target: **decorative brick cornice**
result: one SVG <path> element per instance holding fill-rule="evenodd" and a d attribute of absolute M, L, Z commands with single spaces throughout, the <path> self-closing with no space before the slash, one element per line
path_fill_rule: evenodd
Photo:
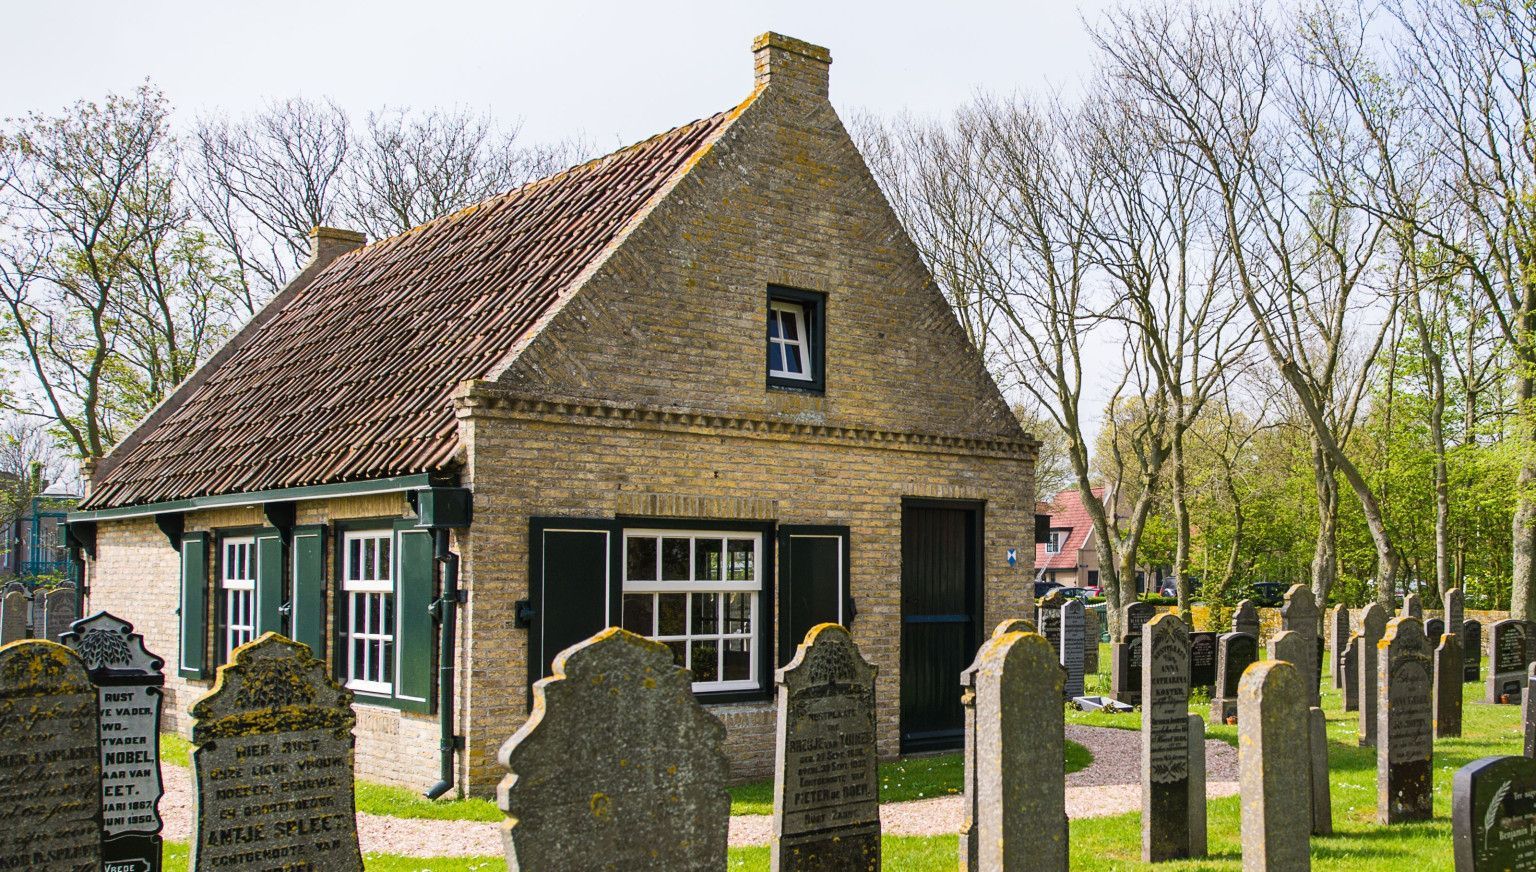
<path fill-rule="evenodd" d="M 458 418 L 517 418 L 592 425 L 733 435 L 743 438 L 806 440 L 854 445 L 869 448 L 1024 459 L 1034 458 L 1034 443 L 997 437 L 962 436 L 915 431 L 885 430 L 701 410 L 646 406 L 603 400 L 532 395 L 511 390 L 501 385 L 484 381 L 465 381 L 453 395 Z"/>

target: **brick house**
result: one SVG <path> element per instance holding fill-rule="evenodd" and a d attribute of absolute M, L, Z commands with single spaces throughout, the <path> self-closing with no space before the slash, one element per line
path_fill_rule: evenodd
<path fill-rule="evenodd" d="M 1058 493 L 1048 504 L 1048 532 L 1035 547 L 1034 566 L 1037 580 L 1071 587 L 1098 588 L 1100 584 L 1100 567 L 1096 537 L 1091 518 L 1078 490 L 1073 488 Z M 1153 576 L 1147 568 L 1138 568 L 1136 575 L 1137 593 L 1146 593 L 1147 579 Z M 1113 491 L 1104 504 L 1108 512 L 1118 512 Z M 1103 500 L 1106 491 L 1105 487 L 1095 487 L 1093 494 Z M 1118 520 L 1129 520 L 1125 513 L 1117 513 Z"/>
<path fill-rule="evenodd" d="M 494 755 L 528 713 L 530 689 L 560 649 L 612 623 L 665 641 L 694 673 L 696 692 L 724 722 L 738 777 L 766 774 L 773 761 L 773 673 L 815 622 L 842 621 L 879 669 L 881 754 L 956 746 L 962 733 L 957 678 L 993 621 L 1030 612 L 1034 442 L 1022 432 L 889 207 L 828 100 L 828 51 L 771 33 L 754 43 L 756 87 L 742 104 L 374 244 L 346 231 L 316 229 L 312 262 L 270 304 L 92 471 L 90 492 L 68 529 L 87 566 L 87 605 L 131 619 L 168 661 L 168 729 L 187 731 L 187 710 L 233 647 L 269 629 L 306 641 L 356 691 L 359 777 L 394 784 L 490 794 L 501 774 Z"/>

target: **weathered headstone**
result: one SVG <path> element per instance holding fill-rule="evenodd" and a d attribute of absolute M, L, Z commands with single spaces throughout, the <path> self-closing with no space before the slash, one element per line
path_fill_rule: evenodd
<path fill-rule="evenodd" d="M 1011 632 L 1036 632 L 1035 624 L 1031 620 L 1019 618 L 1003 620 L 995 627 L 992 636 L 1001 636 Z"/>
<path fill-rule="evenodd" d="M 1451 588 L 1442 596 L 1443 618 L 1446 632 L 1459 633 L 1465 619 L 1463 591 L 1459 588 Z"/>
<path fill-rule="evenodd" d="M 721 747 L 725 728 L 694 699 L 691 673 L 674 665 L 671 648 L 618 628 L 608 628 L 558 654 L 551 675 L 535 684 L 531 716 L 502 747 L 498 760 L 511 770 L 498 787 L 499 804 L 509 819 L 502 827 L 510 872 L 539 872 L 569 869 L 716 872 L 726 866 L 730 798 L 725 788 L 729 765 Z"/>
<path fill-rule="evenodd" d="M 812 627 L 791 662 L 777 672 L 777 746 L 774 801 L 774 826 L 771 845 L 772 868 L 779 871 L 832 869 L 880 872 L 881 838 L 875 741 L 875 667 L 866 662 L 846 630 L 838 624 L 825 623 Z"/>
<path fill-rule="evenodd" d="M 1363 747 L 1375 746 L 1377 737 L 1378 679 L 1379 644 L 1385 634 L 1387 622 L 1386 612 L 1380 604 L 1374 602 L 1367 605 L 1361 615 L 1361 643 L 1359 701 L 1359 745 Z"/>
<path fill-rule="evenodd" d="M 1150 622 L 1157 614 L 1156 607 L 1149 602 L 1138 600 L 1125 606 L 1123 610 L 1123 631 L 1122 635 L 1127 636 L 1142 633 L 1146 624 Z"/>
<path fill-rule="evenodd" d="M 30 607 L 29 597 L 24 591 L 8 590 L 0 598 L 0 645 L 28 638 L 28 614 Z"/>
<path fill-rule="evenodd" d="M 1136 706 L 1141 700 L 1142 659 L 1142 633 L 1146 624 L 1156 613 L 1155 607 L 1144 601 L 1139 600 L 1124 607 L 1122 614 L 1122 636 L 1112 647 L 1111 695 L 1115 700 Z"/>
<path fill-rule="evenodd" d="M 1314 680 L 1310 682 L 1310 706 L 1317 706 L 1320 702 L 1321 664 L 1318 656 L 1319 644 L 1320 612 L 1311 588 L 1303 584 L 1294 584 L 1286 593 L 1281 611 L 1281 630 L 1299 633 L 1305 642 L 1306 651 L 1300 655 L 1304 659 L 1295 661 L 1303 676 L 1312 676 Z"/>
<path fill-rule="evenodd" d="M 270 632 L 234 650 L 229 662 L 219 668 L 215 686 L 192 706 L 195 833 L 189 869 L 198 872 L 263 865 L 276 868 L 345 870 L 362 870 L 356 827 L 353 787 L 354 757 L 352 693 L 331 679 L 327 665 L 311 656 L 309 647 Z"/>
<path fill-rule="evenodd" d="M 1437 647 L 1443 635 L 1444 637 L 1446 630 L 1446 624 L 1442 619 L 1436 618 L 1431 618 L 1424 622 L 1426 641 L 1430 644 L 1431 648 Z"/>
<path fill-rule="evenodd" d="M 1348 608 L 1342 605 L 1334 608 L 1329 614 L 1327 638 L 1331 657 L 1332 686 L 1337 689 L 1344 688 L 1344 661 L 1352 633 Z"/>
<path fill-rule="evenodd" d="M 1490 662 L 1484 703 L 1495 704 L 1516 704 L 1520 702 L 1527 669 L 1526 641 L 1527 630 L 1525 622 L 1515 619 L 1506 619 L 1493 624 L 1490 630 Z"/>
<path fill-rule="evenodd" d="M 1523 756 L 1536 758 L 1536 712 L 1532 706 L 1532 692 L 1536 687 L 1536 664 L 1533 664 L 1527 677 L 1526 686 L 1526 691 L 1522 699 L 1522 713 L 1521 720 L 1523 736 Z"/>
<path fill-rule="evenodd" d="M 1039 631 L 1052 646 L 1054 650 L 1060 650 L 1061 616 L 1062 607 L 1068 600 L 1058 588 L 1051 591 L 1044 597 L 1039 600 L 1037 612 Z"/>
<path fill-rule="evenodd" d="M 1069 850 L 1065 799 L 1063 694 L 1065 675 L 1055 650 L 1037 633 L 1013 633 L 994 637 L 984 644 L 967 673 L 971 685 L 969 705 L 975 710 L 974 720 L 968 720 L 966 768 L 967 816 L 960 838 L 960 867 L 967 872 L 1003 872 L 1020 869 L 1066 872 Z"/>
<path fill-rule="evenodd" d="M 1475 620 L 1466 620 L 1461 625 L 1460 636 L 1465 660 L 1464 683 L 1475 683 L 1481 681 L 1481 660 L 1483 651 L 1482 638 L 1482 626 L 1480 622 Z"/>
<path fill-rule="evenodd" d="M 77 607 L 78 603 L 76 593 L 73 588 L 59 588 L 47 592 L 45 600 L 42 637 L 50 641 L 58 641 L 61 636 L 70 630 L 72 623 L 79 617 Z"/>
<path fill-rule="evenodd" d="M 1220 635 L 1218 642 L 1217 675 L 1213 690 L 1211 717 L 1213 723 L 1223 723 L 1238 714 L 1238 687 L 1242 674 L 1257 658 L 1257 638 L 1248 634 L 1232 632 Z"/>
<path fill-rule="evenodd" d="M 1189 763 L 1188 788 L 1189 793 L 1188 804 L 1189 812 L 1190 858 L 1205 858 L 1208 854 L 1207 811 L 1207 795 L 1205 745 L 1206 723 L 1200 715 L 1191 713 L 1188 717 Z"/>
<path fill-rule="evenodd" d="M 28 591 L 26 584 L 18 580 L 12 580 L 0 585 L 0 594 L 15 592 L 27 593 Z"/>
<path fill-rule="evenodd" d="M 157 872 L 162 864 L 161 819 L 157 805 L 163 793 L 159 748 L 159 727 L 164 685 L 163 659 L 145 649 L 142 635 L 132 632 L 132 625 L 104 612 L 75 622 L 61 641 L 80 656 L 97 691 L 99 704 L 103 826 L 102 853 L 104 868 Z"/>
<path fill-rule="evenodd" d="M 1493 756 L 1479 759 L 1459 769 L 1453 776 L 1452 820 L 1455 872 L 1507 872 L 1536 869 L 1536 760 L 1521 756 Z"/>
<path fill-rule="evenodd" d="M 1085 631 L 1084 608 L 1081 600 L 1071 599 L 1062 605 L 1060 612 L 1060 660 L 1066 672 L 1065 695 L 1069 699 L 1084 695 L 1084 649 Z"/>
<path fill-rule="evenodd" d="M 1378 785 L 1378 823 L 1385 824 L 1415 820 L 1429 820 L 1432 816 L 1432 767 L 1433 745 L 1432 680 L 1429 658 L 1425 654 L 1422 625 L 1416 617 L 1402 617 L 1389 622 L 1387 634 L 1379 645 L 1377 765 Z"/>
<path fill-rule="evenodd" d="M 1433 699 L 1434 733 L 1435 738 L 1457 737 L 1461 735 L 1463 685 L 1462 677 L 1464 661 L 1459 638 L 1454 634 L 1444 634 L 1435 649 L 1433 664 Z"/>
<path fill-rule="evenodd" d="M 1187 628 L 1175 614 L 1156 615 L 1143 629 L 1142 710 L 1142 862 L 1157 862 L 1190 856 L 1191 826 L 1189 803 L 1189 728 L 1188 717 L 1190 645 Z"/>
<path fill-rule="evenodd" d="M 1085 609 L 1084 670 L 1085 675 L 1091 676 L 1097 674 L 1100 667 L 1099 646 L 1103 631 L 1098 609 Z"/>
<path fill-rule="evenodd" d="M 1423 611 L 1420 597 L 1416 594 L 1410 593 L 1404 597 L 1399 617 L 1414 617 L 1422 622 L 1423 618 Z"/>
<path fill-rule="evenodd" d="M 1329 761 L 1327 743 L 1326 716 L 1322 708 L 1315 706 L 1309 708 L 1309 724 L 1308 743 L 1310 758 L 1311 813 L 1312 835 L 1332 835 L 1331 795 L 1329 780 Z"/>
<path fill-rule="evenodd" d="M 101 871 L 101 773 L 96 690 L 78 656 L 60 644 L 40 640 L 16 642 L 0 649 L 0 750 L 5 762 L 0 767 L 0 813 L 0 868 L 76 872 Z"/>
<path fill-rule="evenodd" d="M 1218 634 L 1211 632 L 1190 632 L 1191 651 L 1190 682 L 1192 687 L 1203 687 L 1209 690 L 1213 688 L 1216 680 L 1217 662 Z"/>
<path fill-rule="evenodd" d="M 1258 611 L 1250 600 L 1245 599 L 1239 601 L 1234 610 L 1232 618 L 1232 632 L 1251 634 L 1257 641 L 1261 636 L 1261 625 Z"/>
<path fill-rule="evenodd" d="M 1255 663 L 1243 673 L 1239 689 L 1239 759 L 1241 852 L 1244 872 L 1303 872 L 1310 869 L 1309 833 L 1311 828 L 1309 804 L 1296 801 L 1309 791 L 1308 736 L 1310 725 L 1305 684 L 1295 666 L 1281 659 Z"/>
<path fill-rule="evenodd" d="M 1358 711 L 1360 695 L 1360 664 L 1362 641 L 1358 634 L 1351 636 L 1345 652 L 1342 668 L 1343 679 L 1342 698 L 1342 707 L 1345 712 Z"/>

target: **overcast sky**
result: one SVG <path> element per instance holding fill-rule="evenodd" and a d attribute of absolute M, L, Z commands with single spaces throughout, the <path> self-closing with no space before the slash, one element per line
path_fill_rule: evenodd
<path fill-rule="evenodd" d="M 750 41 L 758 33 L 771 29 L 829 47 L 833 55 L 832 98 L 841 110 L 945 112 L 979 89 L 1004 91 L 1070 87 L 1081 79 L 1089 50 L 1080 17 L 1104 6 L 1102 0 L 943 3 L 759 2 L 474 2 L 319 2 L 87 1 L 10 3 L 6 16 L 10 36 L 0 57 L 0 115 L 53 111 L 75 100 L 130 89 L 147 77 L 166 91 L 183 117 L 215 110 L 240 115 L 277 96 L 330 96 L 357 115 L 383 104 L 418 106 L 464 105 L 521 121 L 530 140 L 553 141 L 578 133 L 605 151 L 737 103 L 751 89 Z"/>

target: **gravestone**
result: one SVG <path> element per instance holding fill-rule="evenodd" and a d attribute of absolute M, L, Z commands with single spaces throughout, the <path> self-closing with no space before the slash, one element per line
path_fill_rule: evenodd
<path fill-rule="evenodd" d="M 1306 651 L 1297 653 L 1302 659 L 1296 662 L 1304 677 L 1311 676 L 1315 679 L 1310 682 L 1310 706 L 1317 706 L 1320 702 L 1321 666 L 1319 654 L 1319 629 L 1320 613 L 1312 590 L 1305 584 L 1295 584 L 1286 593 L 1281 611 L 1281 630 L 1299 633 L 1304 642 Z"/>
<path fill-rule="evenodd" d="M 1344 684 L 1341 692 L 1342 698 L 1342 707 L 1344 712 L 1359 711 L 1360 664 L 1362 641 L 1357 634 L 1351 636 L 1345 654 L 1342 670 Z"/>
<path fill-rule="evenodd" d="M 845 628 L 825 622 L 811 629 L 791 662 L 777 672 L 777 739 L 774 802 L 774 825 L 771 846 L 772 868 L 779 871 L 831 869 L 880 871 L 881 839 L 875 742 L 875 667 L 865 661 Z"/>
<path fill-rule="evenodd" d="M 1438 738 L 1457 737 L 1461 735 L 1463 684 L 1462 677 L 1464 661 L 1459 638 L 1453 634 L 1445 634 L 1435 649 L 1433 664 L 1433 696 L 1434 736 Z"/>
<path fill-rule="evenodd" d="M 1084 673 L 1089 676 L 1096 675 L 1100 670 L 1099 646 L 1103 633 L 1102 623 L 1097 609 L 1085 609 L 1084 669 Z"/>
<path fill-rule="evenodd" d="M 21 641 L 0 648 L 0 750 L 5 762 L 0 767 L 0 816 L 6 824 L 0 828 L 0 869 L 96 872 L 101 869 L 101 774 L 97 694 L 78 655 L 56 642 Z"/>
<path fill-rule="evenodd" d="M 1422 622 L 1423 618 L 1423 612 L 1420 597 L 1416 594 L 1410 593 L 1405 596 L 1403 602 L 1399 617 L 1414 617 Z"/>
<path fill-rule="evenodd" d="M 1191 652 L 1190 681 L 1191 687 L 1203 687 L 1210 691 L 1216 682 L 1217 662 L 1218 634 L 1211 632 L 1190 632 Z"/>
<path fill-rule="evenodd" d="M 1521 720 L 1523 736 L 1523 752 L 1524 756 L 1536 758 L 1536 711 L 1533 711 L 1531 702 L 1532 690 L 1536 685 L 1536 664 L 1533 664 L 1527 678 L 1526 691 L 1522 699 L 1522 713 Z"/>
<path fill-rule="evenodd" d="M 1314 706 L 1309 709 L 1308 747 L 1310 756 L 1311 819 L 1312 835 L 1324 836 L 1333 834 L 1329 777 L 1329 762 L 1327 742 L 1326 716 L 1322 708 Z"/>
<path fill-rule="evenodd" d="M 1111 698 L 1130 705 L 1138 705 L 1141 701 L 1142 658 L 1142 632 L 1146 623 L 1156 614 L 1156 608 L 1149 603 L 1139 600 L 1124 607 L 1122 614 L 1122 637 L 1112 647 Z"/>
<path fill-rule="evenodd" d="M 1208 854 L 1207 811 L 1207 794 L 1205 750 L 1206 723 L 1200 715 L 1191 713 L 1188 718 L 1189 755 L 1188 797 L 1190 841 L 1190 858 L 1205 858 Z"/>
<path fill-rule="evenodd" d="M 99 704 L 103 818 L 102 858 L 106 868 L 158 872 L 162 863 L 161 818 L 157 805 L 163 793 L 159 747 L 159 725 L 164 693 L 164 660 L 145 649 L 142 635 L 132 632 L 132 625 L 103 611 L 74 623 L 61 641 L 79 655 L 97 692 Z"/>
<path fill-rule="evenodd" d="M 1300 672 L 1305 669 L 1305 662 L 1310 649 L 1304 636 L 1299 632 L 1287 630 L 1283 630 L 1271 637 L 1268 647 L 1269 658 L 1294 663 Z"/>
<path fill-rule="evenodd" d="M 1027 619 L 1016 618 L 1003 620 L 994 629 L 992 636 L 1001 636 L 1013 632 L 1036 632 L 1035 624 Z"/>
<path fill-rule="evenodd" d="M 1290 662 L 1274 659 L 1255 663 L 1244 672 L 1239 687 L 1239 772 L 1241 855 L 1245 872 L 1293 872 L 1310 869 L 1310 804 L 1297 801 L 1308 793 L 1310 783 L 1308 694 L 1298 669 Z"/>
<path fill-rule="evenodd" d="M 1251 634 L 1257 641 L 1261 636 L 1261 625 L 1258 611 L 1250 600 L 1244 599 L 1239 601 L 1234 610 L 1232 620 L 1232 632 Z"/>
<path fill-rule="evenodd" d="M 1432 618 L 1424 621 L 1426 640 L 1433 650 L 1440 642 L 1441 638 L 1445 635 L 1446 625 L 1442 619 L 1436 618 Z"/>
<path fill-rule="evenodd" d="M 0 645 L 28 638 L 28 612 L 30 608 L 29 597 L 24 591 L 8 590 L 0 598 Z"/>
<path fill-rule="evenodd" d="M 1146 624 L 1150 622 L 1157 614 L 1156 607 L 1146 601 L 1138 600 L 1125 606 L 1123 610 L 1123 636 L 1141 634 Z"/>
<path fill-rule="evenodd" d="M 1460 635 L 1465 662 L 1464 683 L 1475 683 L 1481 681 L 1481 660 L 1483 651 L 1482 640 L 1482 624 L 1474 619 L 1462 622 Z"/>
<path fill-rule="evenodd" d="M 1465 619 L 1463 591 L 1459 588 L 1450 588 L 1442 597 L 1444 624 L 1447 632 L 1459 633 Z"/>
<path fill-rule="evenodd" d="M 192 727 L 195 831 L 189 868 L 195 872 L 248 867 L 259 862 L 269 868 L 361 870 L 353 796 L 354 755 L 352 693 L 331 679 L 327 665 L 311 656 L 309 647 L 271 632 L 235 649 L 229 662 L 218 668 L 215 686 L 191 707 Z"/>
<path fill-rule="evenodd" d="M 964 674 L 974 718 L 967 718 L 966 791 L 967 812 L 960 839 L 960 868 L 969 872 L 1004 872 L 1021 869 L 1067 872 L 1069 847 L 1065 802 L 1063 690 L 1066 678 L 1055 650 L 1037 633 L 1011 633 L 988 640 Z"/>
<path fill-rule="evenodd" d="M 1452 822 L 1455 865 L 1456 872 L 1507 872 L 1536 869 L 1536 760 L 1521 756 L 1492 756 L 1479 759 L 1457 770 L 1453 777 Z"/>
<path fill-rule="evenodd" d="M 1068 600 L 1058 588 L 1051 591 L 1039 601 L 1037 612 L 1039 631 L 1052 646 L 1053 650 L 1060 650 L 1061 612 L 1063 606 Z"/>
<path fill-rule="evenodd" d="M 1237 696 L 1240 679 L 1243 673 L 1257 658 L 1257 638 L 1248 634 L 1232 632 L 1220 635 L 1218 642 L 1217 675 L 1213 690 L 1211 717 L 1213 723 L 1223 723 L 1238 714 Z"/>
<path fill-rule="evenodd" d="M 1344 688 L 1345 658 L 1351 635 L 1350 615 L 1347 607 L 1341 605 L 1334 608 L 1329 614 L 1327 638 L 1331 657 L 1332 686 L 1336 689 Z"/>
<path fill-rule="evenodd" d="M 590 869 L 715 872 L 726 867 L 730 798 L 725 786 L 730 766 L 721 748 L 725 727 L 694 698 L 691 672 L 674 664 L 671 648 L 613 626 L 559 653 L 551 675 L 534 684 L 531 716 L 502 747 L 498 758 L 510 771 L 498 788 L 499 803 L 508 817 L 502 829 L 509 872 Z"/>
<path fill-rule="evenodd" d="M 1428 820 L 1432 817 L 1432 767 L 1433 745 L 1432 682 L 1430 661 L 1425 652 L 1422 625 L 1417 618 L 1403 617 L 1390 621 L 1386 637 L 1380 643 L 1377 752 L 1378 824 L 1389 824 L 1403 821 Z"/>
<path fill-rule="evenodd" d="M 1065 695 L 1069 699 L 1084 695 L 1084 656 L 1085 634 L 1084 606 L 1080 600 L 1072 599 L 1062 605 L 1059 611 L 1060 619 L 1060 660 L 1066 672 Z"/>
<path fill-rule="evenodd" d="M 1372 747 L 1376 745 L 1377 732 L 1378 672 L 1379 644 L 1385 634 L 1387 622 L 1386 612 L 1379 603 L 1369 603 L 1361 613 L 1361 643 L 1359 701 L 1359 746 Z"/>
<path fill-rule="evenodd" d="M 1192 824 L 1189 806 L 1189 730 L 1188 715 L 1190 646 L 1188 633 L 1182 621 L 1174 614 L 1158 615 L 1143 627 L 1142 710 L 1142 862 L 1153 862 L 1190 857 Z"/>
<path fill-rule="evenodd" d="M 26 594 L 28 591 L 26 584 L 18 580 L 11 580 L 0 586 L 0 594 L 8 593 L 14 591 Z"/>
<path fill-rule="evenodd" d="M 43 627 L 40 635 L 49 641 L 58 641 L 61 636 L 69 631 L 72 624 L 79 617 L 77 607 L 78 603 L 76 593 L 73 588 L 58 588 L 47 592 L 45 597 Z"/>
<path fill-rule="evenodd" d="M 1507 619 L 1494 623 L 1490 629 L 1489 671 L 1484 702 L 1490 704 L 1515 704 L 1520 702 L 1527 669 L 1527 629 L 1524 622 L 1516 619 Z"/>

